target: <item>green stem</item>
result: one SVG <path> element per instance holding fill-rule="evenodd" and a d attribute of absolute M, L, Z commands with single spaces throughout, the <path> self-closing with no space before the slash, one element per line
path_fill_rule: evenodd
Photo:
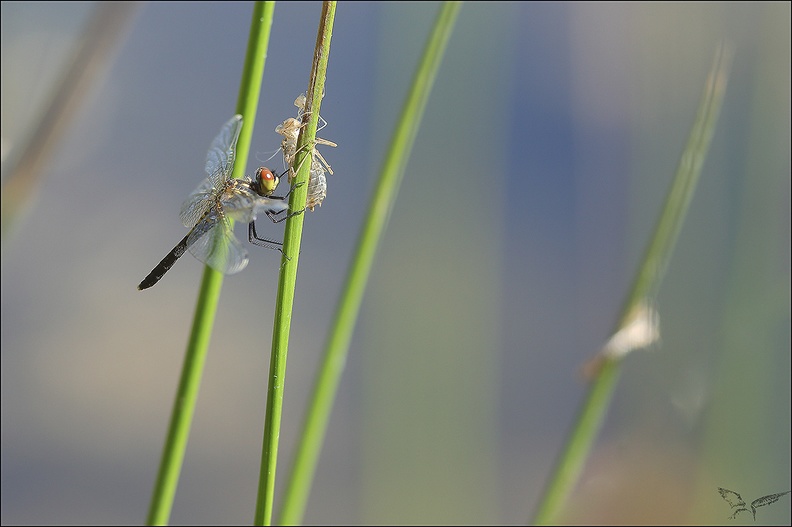
<path fill-rule="evenodd" d="M 146 522 L 151 525 L 163 525 L 168 523 L 183 461 L 205 361 L 222 284 L 223 275 L 206 266 L 204 272 L 179 384 L 171 415 L 168 432 L 161 459 L 157 478 Z M 274 6 L 272 2 L 256 2 L 254 7 L 246 57 L 236 110 L 243 115 L 244 123 L 238 142 L 234 176 L 239 177 L 244 174 L 257 107 Z"/>
<path fill-rule="evenodd" d="M 338 306 L 303 427 L 290 478 L 287 487 L 279 523 L 288 525 L 301 523 L 333 404 L 348 352 L 349 345 L 378 246 L 397 195 L 422 117 L 461 4 L 457 2 L 445 2 L 441 8 L 428 41 L 398 122 L 375 189 Z"/>
<path fill-rule="evenodd" d="M 272 517 L 277 459 L 281 420 L 289 336 L 304 216 L 304 212 L 293 216 L 287 220 L 284 235 L 283 255 L 277 296 L 272 346 L 258 494 L 254 525 L 270 525 Z M 290 196 L 290 210 L 297 211 L 305 209 L 313 148 L 319 119 L 321 102 L 324 92 L 325 79 L 336 6 L 336 2 L 324 2 L 317 37 L 314 57 L 309 79 L 307 102 L 303 118 L 305 124 L 299 133 L 293 167 L 296 172 L 295 185 Z"/>
<path fill-rule="evenodd" d="M 651 306 L 652 298 L 657 292 L 688 209 L 704 163 L 722 104 L 731 60 L 731 52 L 721 44 L 709 75 L 696 117 L 660 217 L 619 318 L 614 334 L 626 327 L 634 318 L 641 305 Z M 594 442 L 610 403 L 618 377 L 623 356 L 612 356 L 602 353 L 596 359 L 597 365 L 590 388 L 567 442 L 556 464 L 534 519 L 534 524 L 547 524 L 555 521 L 578 479 Z"/>

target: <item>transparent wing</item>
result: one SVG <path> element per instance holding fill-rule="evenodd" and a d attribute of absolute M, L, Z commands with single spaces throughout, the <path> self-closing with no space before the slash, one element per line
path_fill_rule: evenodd
<path fill-rule="evenodd" d="M 268 198 L 260 195 L 251 189 L 249 180 L 234 180 L 229 183 L 228 189 L 221 198 L 221 205 L 224 212 L 227 216 L 237 221 L 245 223 L 249 223 L 255 220 L 258 214 L 268 212 L 279 212 L 288 209 L 288 204 L 285 200 Z"/>
<path fill-rule="evenodd" d="M 212 142 L 207 154 L 205 170 L 208 175 L 190 195 L 184 202 L 180 211 L 180 219 L 185 227 L 193 228 L 214 205 L 219 195 L 224 189 L 233 169 L 235 158 L 235 150 L 242 124 L 242 116 L 237 114 L 224 124 L 219 133 Z"/>
<path fill-rule="evenodd" d="M 243 122 L 242 115 L 236 114 L 223 126 L 219 134 L 213 141 L 208 151 L 206 160 L 205 171 L 216 188 L 222 188 L 226 180 L 230 178 L 234 166 L 236 146 Z"/>
<path fill-rule="evenodd" d="M 200 221 L 189 235 L 187 243 L 189 252 L 199 260 L 217 271 L 228 275 L 237 273 L 244 269 L 248 262 L 248 254 L 246 249 L 235 237 L 228 219 L 216 210 L 213 210 L 204 220 Z"/>
<path fill-rule="evenodd" d="M 195 226 L 198 222 L 216 203 L 218 191 L 215 187 L 211 178 L 205 178 L 197 188 L 190 195 L 184 202 L 180 211 L 180 219 L 185 227 L 191 228 Z"/>

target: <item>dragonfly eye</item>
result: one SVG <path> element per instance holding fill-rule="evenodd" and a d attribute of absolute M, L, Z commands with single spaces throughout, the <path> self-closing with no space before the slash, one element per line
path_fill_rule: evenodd
<path fill-rule="evenodd" d="M 259 167 L 256 172 L 256 182 L 261 194 L 267 196 L 273 193 L 276 189 L 280 179 L 269 169 L 265 167 Z"/>

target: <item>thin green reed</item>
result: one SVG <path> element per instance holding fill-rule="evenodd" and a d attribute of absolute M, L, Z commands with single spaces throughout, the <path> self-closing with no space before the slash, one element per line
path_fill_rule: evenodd
<path fill-rule="evenodd" d="M 147 518 L 147 525 L 163 525 L 168 523 L 183 461 L 205 361 L 211 335 L 222 283 L 223 275 L 207 266 L 204 271 L 178 388 L 171 414 L 170 422 Z M 244 123 L 238 142 L 234 178 L 244 175 L 260 92 L 261 82 L 267 51 L 274 8 L 274 2 L 256 2 L 254 5 L 246 55 L 236 109 L 236 113 L 243 114 Z"/>

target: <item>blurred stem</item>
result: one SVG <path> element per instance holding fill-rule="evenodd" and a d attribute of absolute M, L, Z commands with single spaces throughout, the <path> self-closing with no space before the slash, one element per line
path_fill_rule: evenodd
<path fill-rule="evenodd" d="M 290 211 L 304 211 L 291 217 L 286 222 L 284 237 L 283 253 L 276 304 L 272 343 L 261 465 L 254 525 L 270 525 L 272 517 L 277 459 L 286 371 L 286 363 L 301 240 L 314 143 L 319 119 L 321 102 L 324 92 L 326 73 L 336 7 L 336 2 L 323 2 L 312 65 L 309 78 L 306 107 L 303 116 L 303 125 L 299 133 L 293 167 L 297 175 L 290 197 Z"/>
<path fill-rule="evenodd" d="M 415 75 L 380 173 L 380 177 L 368 210 L 330 332 L 303 427 L 290 478 L 286 488 L 280 524 L 288 525 L 301 523 L 333 404 L 348 353 L 349 345 L 378 246 L 397 195 L 424 112 L 426 105 L 461 5 L 459 2 L 447 2 L 442 5 Z"/>
<path fill-rule="evenodd" d="M 688 209 L 704 163 L 724 97 L 732 53 L 725 45 L 721 44 L 709 75 L 696 117 L 659 219 L 620 316 L 614 335 L 628 327 L 642 306 L 651 306 L 653 295 L 657 292 Z M 596 359 L 594 378 L 573 429 L 552 473 L 534 520 L 535 525 L 555 522 L 560 511 L 578 480 L 610 403 L 619 373 L 623 356 L 607 355 L 604 348 Z"/>
<path fill-rule="evenodd" d="M 163 451 L 156 483 L 146 523 L 152 525 L 164 525 L 168 522 L 184 456 L 211 334 L 222 283 L 223 275 L 206 266 L 204 271 L 180 380 L 171 416 L 167 438 Z M 237 105 L 237 112 L 243 115 L 243 125 L 237 145 L 234 178 L 244 174 L 258 102 L 274 7 L 273 2 L 256 2 L 254 6 L 246 56 Z"/>
<path fill-rule="evenodd" d="M 86 95 L 91 93 L 91 88 L 102 76 L 117 50 L 116 44 L 124 37 L 135 12 L 140 4 L 128 2 L 97 3 L 93 14 L 81 36 L 77 47 L 69 63 L 64 66 L 62 75 L 52 87 L 51 97 L 33 131 L 20 147 L 14 147 L 10 153 L 7 170 L 2 175 L 0 234 L 3 244 L 6 240 L 19 215 L 38 187 L 41 177 L 46 174 L 45 167 L 52 152 L 71 123 Z"/>

